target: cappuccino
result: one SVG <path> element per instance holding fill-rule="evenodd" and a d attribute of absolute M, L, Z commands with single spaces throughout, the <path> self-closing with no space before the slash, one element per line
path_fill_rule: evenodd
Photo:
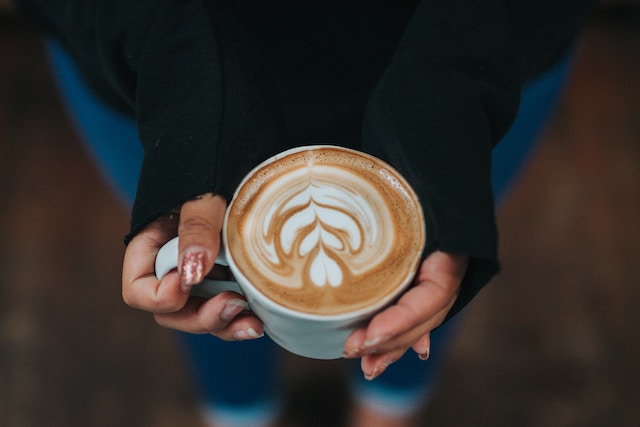
<path fill-rule="evenodd" d="M 251 173 L 237 191 L 228 209 L 225 228 L 227 256 L 237 269 L 257 290 L 276 303 L 296 311 L 317 315 L 339 315 L 371 307 L 397 293 L 398 288 L 408 285 L 417 270 L 426 237 L 421 206 L 413 190 L 399 173 L 379 159 L 356 151 L 339 147 L 323 146 L 286 152 L 276 161 L 266 162 Z"/>

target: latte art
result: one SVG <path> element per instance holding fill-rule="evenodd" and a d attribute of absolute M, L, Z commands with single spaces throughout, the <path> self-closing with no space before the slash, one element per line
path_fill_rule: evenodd
<path fill-rule="evenodd" d="M 421 207 L 411 189 L 395 171 L 379 160 L 343 148 L 327 147 L 320 149 L 295 152 L 263 167 L 240 187 L 227 214 L 227 248 L 238 268 L 255 287 L 275 302 L 298 311 L 329 315 L 353 311 L 374 304 L 408 282 L 415 272 L 424 241 Z"/>
<path fill-rule="evenodd" d="M 305 286 L 340 286 L 367 272 L 385 260 L 390 251 L 394 236 L 389 236 L 389 226 L 386 231 L 384 225 L 391 222 L 391 214 L 382 196 L 375 187 L 352 176 L 350 172 L 323 165 L 302 168 L 267 184 L 263 196 L 254 203 L 251 224 L 247 224 L 243 233 L 255 250 L 255 261 L 263 264 L 264 274 L 268 280 L 286 287 L 297 288 Z M 363 198 L 362 194 L 368 194 L 368 199 Z"/>

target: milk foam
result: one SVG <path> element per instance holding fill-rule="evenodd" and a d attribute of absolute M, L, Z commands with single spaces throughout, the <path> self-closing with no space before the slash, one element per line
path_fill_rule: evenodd
<path fill-rule="evenodd" d="M 342 286 L 348 278 L 364 274 L 366 270 L 385 260 L 393 241 L 391 221 L 391 213 L 382 196 L 375 187 L 350 171 L 326 165 L 313 165 L 276 178 L 267 184 L 252 206 L 252 221 L 245 223 L 244 236 L 249 239 L 255 261 L 263 264 L 262 273 L 272 282 L 287 287 L 301 287 L 308 283 L 317 286 Z M 383 233 L 380 228 L 386 225 L 388 229 Z M 363 198 L 362 194 L 368 194 L 368 199 Z"/>

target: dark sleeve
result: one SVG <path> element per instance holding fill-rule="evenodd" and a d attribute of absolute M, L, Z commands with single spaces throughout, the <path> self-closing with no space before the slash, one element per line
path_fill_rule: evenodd
<path fill-rule="evenodd" d="M 470 264 L 457 300 L 449 316 L 459 312 L 498 271 L 497 237 L 491 181 L 491 150 L 507 131 L 517 113 L 520 91 L 526 80 L 564 47 L 575 34 L 584 16 L 595 1 L 526 1 L 429 0 L 419 3 L 394 57 L 370 97 L 363 125 L 363 146 L 365 150 L 390 162 L 415 186 L 427 217 L 428 243 L 426 253 L 437 250 L 470 256 Z"/>
<path fill-rule="evenodd" d="M 145 154 L 132 216 L 130 238 L 153 219 L 189 199 L 207 192 L 217 193 L 230 200 L 239 183 L 252 167 L 277 152 L 283 125 L 279 99 L 274 89 L 262 81 L 235 46 L 234 29 L 200 0 L 180 1 L 164 1 L 157 15 L 152 29 L 146 40 L 138 71 L 136 105 L 138 127 Z"/>
<path fill-rule="evenodd" d="M 144 157 L 127 241 L 154 219 L 190 198 L 208 192 L 215 192 L 229 199 L 241 179 L 251 166 L 275 153 L 282 121 L 277 96 L 259 83 L 261 79 L 249 74 L 243 60 L 233 47 L 233 36 L 222 21 L 216 28 L 214 13 L 200 0 L 20 0 L 20 6 L 51 35 L 57 38 L 73 55 L 85 76 L 89 76 L 98 93 L 108 92 L 107 98 L 135 117 L 144 151 Z"/>

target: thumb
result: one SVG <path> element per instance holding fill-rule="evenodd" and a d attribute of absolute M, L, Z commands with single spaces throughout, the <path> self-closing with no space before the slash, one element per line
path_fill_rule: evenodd
<path fill-rule="evenodd" d="M 178 231 L 179 241 L 179 271 L 181 279 L 181 285 L 186 292 L 191 286 L 201 282 L 213 267 L 219 250 L 221 232 L 226 205 L 225 199 L 220 196 L 209 193 L 184 203 L 181 208 Z"/>

